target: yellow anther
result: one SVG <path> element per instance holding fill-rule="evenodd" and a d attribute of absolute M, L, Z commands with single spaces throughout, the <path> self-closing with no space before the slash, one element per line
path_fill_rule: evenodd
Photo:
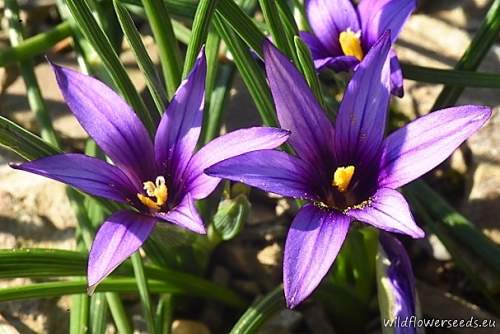
<path fill-rule="evenodd" d="M 146 192 L 147 196 L 139 193 L 138 192 L 137 196 L 141 203 L 150 208 L 154 210 L 159 210 L 163 204 L 167 203 L 168 194 L 168 190 L 163 176 L 158 176 L 155 181 L 155 183 L 148 181 L 143 183 L 143 187 Z M 151 199 L 155 198 L 156 200 Z"/>
<path fill-rule="evenodd" d="M 353 56 L 360 61 L 363 59 L 364 55 L 361 44 L 360 37 L 360 32 L 356 33 L 349 28 L 348 29 L 340 33 L 339 38 L 339 42 L 342 50 L 346 56 Z"/>
<path fill-rule="evenodd" d="M 350 166 L 344 167 L 338 167 L 334 173 L 333 179 L 332 182 L 332 186 L 337 187 L 340 192 L 345 192 L 349 186 L 355 171 L 355 167 L 351 165 Z"/>

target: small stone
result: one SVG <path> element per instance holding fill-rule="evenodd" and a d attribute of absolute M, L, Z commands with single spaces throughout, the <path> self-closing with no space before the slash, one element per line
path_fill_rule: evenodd
<path fill-rule="evenodd" d="M 282 250 L 280 246 L 276 243 L 274 243 L 271 245 L 266 247 L 260 251 L 258 252 L 257 257 L 258 261 L 262 264 L 272 266 L 276 266 L 280 264 L 281 262 L 282 254 Z"/>
<path fill-rule="evenodd" d="M 431 234 L 428 239 L 432 250 L 432 255 L 436 260 L 443 261 L 448 261 L 452 258 L 446 248 L 440 240 L 435 234 Z"/>
<path fill-rule="evenodd" d="M 180 319 L 178 320 L 174 320 L 172 324 L 172 334 L 210 334 L 210 331 L 207 326 L 200 322 L 195 321 L 191 320 L 186 320 Z"/>

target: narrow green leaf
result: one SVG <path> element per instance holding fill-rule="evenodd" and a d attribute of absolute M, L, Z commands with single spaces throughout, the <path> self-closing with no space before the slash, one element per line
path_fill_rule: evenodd
<path fill-rule="evenodd" d="M 482 233 L 480 230 L 448 204 L 445 199 L 438 194 L 422 181 L 416 181 L 407 185 L 404 189 L 411 197 L 419 201 L 431 217 L 443 224 L 459 241 L 461 245 L 477 255 L 488 264 L 488 266 L 500 275 L 500 247 Z"/>
<path fill-rule="evenodd" d="M 283 28 L 283 25 L 280 19 L 278 10 L 276 6 L 276 2 L 273 0 L 259 0 L 260 7 L 267 23 L 274 43 L 287 55 L 291 58 L 292 56 L 292 50 L 289 43 L 287 41 L 287 37 Z"/>
<path fill-rule="evenodd" d="M 111 314 L 117 329 L 117 332 L 121 334 L 132 334 L 133 330 L 129 320 L 129 318 L 125 310 L 122 302 L 118 293 L 119 292 L 106 292 L 105 295 L 107 303 L 108 303 Z M 97 289 L 99 293 L 102 290 Z M 87 289 L 87 285 L 85 285 L 85 289 Z"/>
<path fill-rule="evenodd" d="M 59 24 L 47 31 L 26 39 L 14 46 L 4 49 L 0 51 L 0 67 L 4 67 L 13 63 L 23 61 L 34 58 L 36 56 L 45 53 L 57 43 L 71 35 L 72 30 L 69 22 L 66 21 Z"/>
<path fill-rule="evenodd" d="M 13 122 L 2 116 L 0 116 L 0 145 L 16 153 L 27 160 L 31 160 L 60 153 L 62 152 L 55 147 L 45 142 L 39 137 L 21 127 Z"/>
<path fill-rule="evenodd" d="M 105 293 L 96 293 L 90 297 L 90 333 L 95 334 L 104 334 L 106 330 L 108 318 L 108 305 Z"/>
<path fill-rule="evenodd" d="M 156 310 L 156 319 L 157 333 L 166 334 L 171 334 L 171 329 L 173 317 L 174 305 L 174 299 L 172 295 L 168 294 L 160 295 L 160 300 L 159 300 L 157 309 Z"/>
<path fill-rule="evenodd" d="M 0 279 L 20 277 L 52 277 L 85 276 L 87 264 L 87 255 L 84 253 L 63 250 L 45 249 L 6 249 L 0 251 Z M 187 295 L 192 295 L 215 299 L 233 306 L 240 307 L 246 303 L 236 294 L 232 291 L 209 281 L 193 275 L 151 265 L 146 265 L 144 268 L 146 276 L 150 279 L 168 282 L 172 286 L 176 286 L 178 291 L 183 291 Z M 128 276 L 129 277 L 134 275 L 134 271 L 130 261 L 125 261 L 112 275 Z"/>
<path fill-rule="evenodd" d="M 274 106 L 263 71 L 257 64 L 253 58 L 250 52 L 239 37 L 232 31 L 229 25 L 224 19 L 218 11 L 214 17 L 213 23 L 219 34 L 223 39 L 231 52 L 235 63 L 244 81 L 265 125 L 273 126 L 277 124 L 274 112 Z M 218 8 L 221 8 L 221 3 L 226 0 L 221 0 L 220 4 Z"/>
<path fill-rule="evenodd" d="M 253 21 L 242 10 L 233 0 L 220 0 L 216 10 L 220 17 L 226 20 L 227 22 L 242 39 L 256 52 L 260 55 L 262 55 L 262 44 L 266 38 L 265 36 Z"/>
<path fill-rule="evenodd" d="M 496 41 L 500 32 L 500 0 L 495 0 L 492 4 L 478 30 L 465 52 L 455 66 L 456 71 L 457 70 L 475 71 L 478 67 L 492 46 Z M 442 109 L 454 105 L 465 88 L 462 86 L 445 86 L 441 92 L 435 102 L 432 110 Z"/>
<path fill-rule="evenodd" d="M 88 329 L 89 305 L 89 296 L 85 294 L 79 294 L 77 295 L 73 295 L 71 299 L 70 318 L 70 327 L 69 334 L 76 334 L 87 333 Z"/>
<path fill-rule="evenodd" d="M 230 93 L 235 74 L 235 66 L 231 63 L 224 63 L 219 66 L 217 76 L 211 96 L 209 100 L 208 113 L 205 113 L 204 137 L 204 143 L 207 143 L 219 135 L 222 125 L 222 121 L 223 115 L 226 109 L 224 107 Z"/>
<path fill-rule="evenodd" d="M 483 295 L 490 306 L 498 312 L 500 311 L 500 304 L 495 296 L 500 292 L 500 283 L 499 276 L 496 272 L 492 272 L 487 264 L 480 259 L 467 247 L 463 247 L 461 243 L 446 226 L 447 225 L 429 215 L 426 208 L 420 201 L 413 197 L 413 193 L 406 192 L 406 196 L 410 199 L 411 205 L 415 212 L 417 217 L 434 233 L 435 233 L 451 255 L 458 267 L 465 272 L 468 278 L 473 284 Z"/>
<path fill-rule="evenodd" d="M 170 99 L 174 96 L 175 92 L 181 81 L 181 68 L 180 53 L 174 33 L 169 13 L 162 0 L 142 0 L 142 3 L 157 45 L 168 97 Z"/>
<path fill-rule="evenodd" d="M 308 84 L 322 107 L 326 109 L 326 105 L 321 92 L 320 84 L 315 67 L 313 62 L 311 53 L 309 49 L 305 43 L 297 36 L 295 36 L 294 43 L 298 58 L 298 62 L 299 68 L 303 74 Z"/>
<path fill-rule="evenodd" d="M 164 3 L 169 13 L 173 15 L 180 16 L 186 18 L 193 18 L 197 8 L 197 1 L 181 0 L 165 0 Z M 130 5 L 138 6 L 142 6 L 141 0 L 121 0 L 122 3 Z"/>
<path fill-rule="evenodd" d="M 460 70 L 454 70 L 430 68 L 408 64 L 402 64 L 403 74 L 406 79 L 430 83 L 443 84 L 451 86 L 470 87 L 500 88 L 500 74 L 482 73 Z"/>
<path fill-rule="evenodd" d="M 189 44 L 189 43 L 191 39 L 192 31 L 180 22 L 176 20 L 172 19 L 172 24 L 175 36 L 176 36 L 177 40 L 181 42 L 186 45 Z"/>
<path fill-rule="evenodd" d="M 154 334 L 156 333 L 156 327 L 154 322 L 152 306 L 150 300 L 148 283 L 144 272 L 144 268 L 141 256 L 139 252 L 135 252 L 131 257 L 131 259 L 136 279 L 138 289 L 142 304 L 147 327 L 149 333 Z"/>
<path fill-rule="evenodd" d="M 20 61 L 20 68 L 23 79 L 26 86 L 28 100 L 30 107 L 34 114 L 40 126 L 41 137 L 54 145 L 58 145 L 58 141 L 54 131 L 50 117 L 42 96 L 40 90 L 40 89 L 34 70 L 34 65 L 31 59 Z M 24 30 L 21 24 L 22 21 L 19 15 L 19 8 L 16 0 L 5 0 L 5 15 L 8 20 L 9 28 L 9 38 L 12 46 L 18 46 L 24 39 Z"/>
<path fill-rule="evenodd" d="M 161 81 L 156 70 L 153 62 L 149 56 L 145 47 L 142 42 L 141 37 L 130 15 L 125 7 L 117 0 L 113 0 L 113 2 L 119 22 L 135 56 L 140 69 L 144 74 L 149 91 L 157 108 L 159 115 L 161 115 L 165 110 L 165 105 L 166 97 L 163 93 Z"/>
<path fill-rule="evenodd" d="M 283 289 L 280 285 L 262 298 L 253 303 L 240 318 L 231 331 L 230 334 L 250 334 L 257 333 L 262 324 L 274 314 L 278 311 L 285 308 Z"/>
<path fill-rule="evenodd" d="M 197 8 L 192 27 L 192 32 L 191 41 L 189 42 L 186 54 L 182 76 L 185 78 L 191 70 L 200 51 L 202 46 L 208 36 L 209 27 L 213 14 L 219 0 L 200 0 Z"/>
<path fill-rule="evenodd" d="M 136 90 L 124 67 L 121 63 L 118 56 L 108 39 L 98 25 L 91 12 L 83 0 L 67 0 L 67 6 L 78 26 L 84 35 L 99 55 L 115 86 L 125 99 L 131 106 L 137 114 L 151 134 L 155 132 L 153 119 Z"/>
<path fill-rule="evenodd" d="M 285 0 L 277 0 L 275 2 L 278 10 L 280 22 L 282 24 L 286 42 L 290 51 L 290 56 L 293 60 L 296 65 L 299 61 L 296 49 L 294 39 L 299 35 L 299 31 L 296 23 L 292 13 L 289 6 Z"/>
<path fill-rule="evenodd" d="M 86 278 L 81 280 L 61 281 L 44 283 L 40 283 L 0 289 L 0 302 L 18 300 L 57 297 L 57 296 L 86 293 L 87 287 Z M 224 302 L 231 306 L 241 307 L 243 305 L 238 302 L 231 301 L 210 291 L 206 291 L 198 288 L 188 290 L 181 287 L 177 284 L 171 282 L 155 280 L 148 280 L 148 284 L 151 292 L 156 293 L 165 293 L 180 294 L 188 296 L 208 298 Z M 96 292 L 106 292 L 137 293 L 138 289 L 136 280 L 132 278 L 107 278 L 97 286 Z"/>

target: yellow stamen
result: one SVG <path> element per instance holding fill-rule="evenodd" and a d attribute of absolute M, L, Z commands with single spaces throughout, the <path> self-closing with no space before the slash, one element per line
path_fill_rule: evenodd
<path fill-rule="evenodd" d="M 152 180 L 143 183 L 144 190 L 146 191 L 147 196 L 139 193 L 138 192 L 137 196 L 141 203 L 150 208 L 154 210 L 160 210 L 161 206 L 167 202 L 168 194 L 168 190 L 165 181 L 164 177 L 158 176 L 153 184 Z M 155 198 L 155 201 L 150 198 Z"/>
<path fill-rule="evenodd" d="M 361 44 L 360 37 L 360 32 L 354 33 L 349 27 L 347 30 L 340 33 L 339 38 L 339 42 L 342 50 L 346 56 L 353 56 L 360 61 L 363 59 L 364 55 Z"/>
<path fill-rule="evenodd" d="M 350 166 L 344 167 L 338 167 L 334 173 L 333 179 L 332 182 L 332 186 L 337 187 L 340 192 L 345 192 L 349 186 L 350 183 L 352 178 L 355 171 L 355 167 L 351 165 Z"/>

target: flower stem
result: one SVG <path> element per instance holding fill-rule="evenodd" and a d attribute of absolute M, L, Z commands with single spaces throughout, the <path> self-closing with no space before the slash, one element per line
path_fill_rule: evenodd
<path fill-rule="evenodd" d="M 149 296 L 149 290 L 147 282 L 145 275 L 144 268 L 141 256 L 138 250 L 131 257 L 133 267 L 137 283 L 139 293 L 143 306 L 144 314 L 149 334 L 156 334 L 156 327 L 154 321 L 152 307 L 151 302 Z"/>

